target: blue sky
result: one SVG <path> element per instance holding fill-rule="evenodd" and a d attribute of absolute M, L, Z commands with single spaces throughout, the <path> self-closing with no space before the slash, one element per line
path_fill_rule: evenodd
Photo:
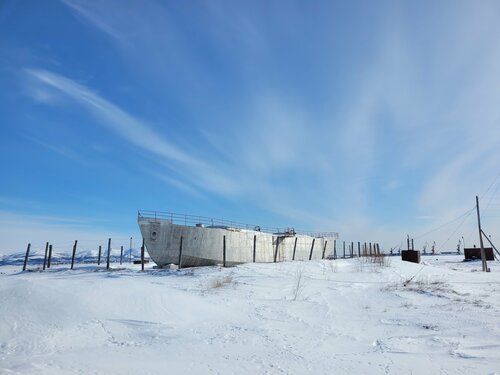
<path fill-rule="evenodd" d="M 23 249 L 28 242 L 91 240 L 112 236 L 126 245 L 129 237 L 139 238 L 136 220 L 137 209 L 151 209 L 217 217 L 264 225 L 289 226 L 303 229 L 340 232 L 341 239 L 380 242 L 384 248 L 399 245 L 407 233 L 418 238 L 419 246 L 435 240 L 443 250 L 454 247 L 461 236 L 474 243 L 474 214 L 462 215 L 472 209 L 477 194 L 485 208 L 484 228 L 496 238 L 500 225 L 500 206 L 498 196 L 500 165 L 500 4 L 495 1 L 317 1 L 313 2 L 291 1 L 15 1 L 7 0 L 0 3 L 0 233 L 4 239 L 1 252 Z M 430 231 L 458 218 L 438 231 Z"/>

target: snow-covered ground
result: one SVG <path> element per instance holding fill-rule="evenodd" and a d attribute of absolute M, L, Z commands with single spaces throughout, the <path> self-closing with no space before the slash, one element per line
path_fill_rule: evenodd
<path fill-rule="evenodd" d="M 247 264 L 232 268 L 213 267 L 177 270 L 156 270 L 151 263 L 143 273 L 138 265 L 113 263 L 111 272 L 101 265 L 78 263 L 72 272 L 67 264 L 59 264 L 44 272 L 36 271 L 39 265 L 31 264 L 31 272 L 20 272 L 23 265 L 7 256 L 0 263 L 0 373 L 45 374 L 79 373 L 90 374 L 366 374 L 500 374 L 500 265 L 490 261 L 491 273 L 481 273 L 481 262 L 463 262 L 460 256 L 429 256 L 419 265 L 400 261 L 397 257 L 390 257 L 384 266 L 356 259 L 347 259 L 269 264 Z"/>

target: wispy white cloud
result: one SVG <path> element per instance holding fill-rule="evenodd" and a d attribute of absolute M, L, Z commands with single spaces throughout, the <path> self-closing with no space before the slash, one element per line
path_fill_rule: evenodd
<path fill-rule="evenodd" d="M 28 139 L 44 148 L 53 152 L 68 159 L 79 162 L 83 162 L 83 158 L 78 153 L 73 150 L 61 145 L 50 144 L 42 140 L 31 137 L 27 137 Z"/>
<path fill-rule="evenodd" d="M 65 4 L 88 23 L 109 37 L 126 61 L 149 76 L 152 83 L 162 82 L 184 94 L 180 100 L 193 112 L 190 129 L 198 128 L 206 143 L 200 150 L 190 142 L 181 148 L 164 138 L 153 124 L 140 120 L 84 85 L 57 74 L 41 70 L 30 70 L 29 74 L 40 82 L 74 99 L 101 120 L 111 130 L 150 155 L 157 164 L 174 171 L 175 178 L 167 172 L 159 178 L 185 191 L 208 190 L 230 199 L 236 197 L 283 216 L 319 227 L 331 226 L 348 236 L 363 233 L 393 237 L 393 232 L 407 232 L 411 227 L 424 229 L 448 220 L 468 208 L 479 181 L 490 181 L 489 173 L 500 164 L 495 148 L 500 142 L 498 99 L 500 95 L 500 52 L 496 45 L 500 33 L 494 10 L 461 3 L 450 12 L 440 6 L 433 8 L 437 15 L 424 20 L 429 23 L 428 32 L 406 20 L 414 15 L 403 15 L 405 6 L 398 6 L 374 32 L 373 43 L 358 70 L 345 70 L 350 82 L 347 93 L 339 92 L 338 75 L 324 76 L 321 91 L 314 86 L 302 95 L 277 81 L 274 76 L 289 61 L 277 59 L 274 51 L 281 46 L 282 38 L 269 37 L 277 19 L 247 12 L 245 8 L 212 1 L 202 13 L 208 25 L 194 43 L 190 37 L 191 29 L 187 26 L 198 14 L 176 18 L 164 3 L 150 3 L 140 12 L 131 11 L 113 12 L 121 4 L 89 3 L 65 0 Z M 325 49 L 318 55 L 325 72 L 335 66 L 339 55 Z M 296 30 L 285 23 L 279 23 L 279 37 L 300 38 Z M 224 83 L 238 80 L 237 90 L 231 87 L 227 96 L 217 96 L 224 90 L 216 75 L 224 73 Z M 394 217 L 378 212 L 381 205 L 384 212 L 403 206 L 411 219 Z M 301 14 L 291 6 L 277 13 L 301 20 Z M 329 37 L 326 33 L 314 41 L 319 49 Z M 224 66 L 223 72 L 209 70 L 210 63 Z M 197 42 L 204 46 L 202 54 L 196 47 Z M 387 220 L 393 227 L 378 223 Z M 433 217 L 426 221 L 415 217 Z"/>
<path fill-rule="evenodd" d="M 60 75 L 42 70 L 32 69 L 28 69 L 27 73 L 39 81 L 51 87 L 59 90 L 63 93 L 76 100 L 88 109 L 101 120 L 103 124 L 120 136 L 139 147 L 176 161 L 192 165 L 201 165 L 202 163 L 183 152 L 166 140 L 148 125 L 142 121 L 135 118 L 126 112 L 87 88 L 86 87 Z"/>
<path fill-rule="evenodd" d="M 37 209 L 41 207 L 43 205 L 39 202 L 34 200 L 28 199 L 24 199 L 19 197 L 7 196 L 0 196 L 0 205 L 5 206 L 11 209 L 27 209 L 25 208 Z"/>
<path fill-rule="evenodd" d="M 117 42 L 124 46 L 130 45 L 129 44 L 128 40 L 118 31 L 113 28 L 110 23 L 106 21 L 107 16 L 104 17 L 98 13 L 99 8 L 91 3 L 87 2 L 83 2 L 76 0 L 60 0 L 68 7 L 84 20 L 88 22 L 93 26 L 97 28 L 113 39 Z M 93 9 L 89 9 L 90 6 Z"/>
<path fill-rule="evenodd" d="M 116 134 L 142 150 L 152 154 L 164 165 L 180 173 L 193 184 L 221 193 L 235 193 L 235 189 L 231 178 L 215 167 L 195 157 L 190 155 L 189 151 L 183 151 L 167 140 L 149 124 L 136 118 L 83 85 L 60 75 L 43 70 L 33 69 L 26 69 L 27 74 L 40 83 L 56 89 L 86 108 L 99 119 L 101 123 Z"/>
<path fill-rule="evenodd" d="M 155 171 L 157 172 L 151 171 L 150 174 L 151 176 L 172 186 L 193 196 L 198 197 L 202 197 L 200 191 L 185 183 L 179 180 L 174 178 L 167 175 L 163 172 Z"/>

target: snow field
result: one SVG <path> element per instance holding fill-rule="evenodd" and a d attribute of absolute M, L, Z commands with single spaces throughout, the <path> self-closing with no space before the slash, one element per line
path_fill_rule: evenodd
<path fill-rule="evenodd" d="M 42 272 L 18 272 L 22 268 L 4 260 L 0 268 L 0 373 L 43 374 L 89 373 L 94 374 L 210 374 L 258 373 L 263 374 L 441 374 L 500 374 L 500 267 L 494 262 L 489 263 L 492 273 L 482 273 L 480 262 L 463 263 L 460 256 L 424 257 L 422 265 L 403 262 L 393 256 L 383 266 L 356 259 L 346 259 L 268 264 L 247 264 L 232 268 L 213 267 L 177 270 L 156 270 L 150 264 L 144 273 L 138 265 L 114 265 L 112 271 L 93 265 L 78 265 L 72 272 L 67 264 Z"/>

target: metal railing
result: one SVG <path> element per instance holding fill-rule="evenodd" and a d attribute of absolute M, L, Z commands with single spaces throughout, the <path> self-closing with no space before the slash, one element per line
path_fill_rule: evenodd
<path fill-rule="evenodd" d="M 231 220 L 219 219 L 201 216 L 182 214 L 167 212 L 144 210 L 138 210 L 138 220 L 145 219 L 153 219 L 156 221 L 168 221 L 173 224 L 189 226 L 200 226 L 218 228 L 246 230 L 253 230 L 280 235 L 289 235 L 292 233 L 319 238 L 324 237 L 338 238 L 338 232 L 313 232 L 301 231 L 291 228 L 265 227 L 257 225 L 247 224 Z"/>

